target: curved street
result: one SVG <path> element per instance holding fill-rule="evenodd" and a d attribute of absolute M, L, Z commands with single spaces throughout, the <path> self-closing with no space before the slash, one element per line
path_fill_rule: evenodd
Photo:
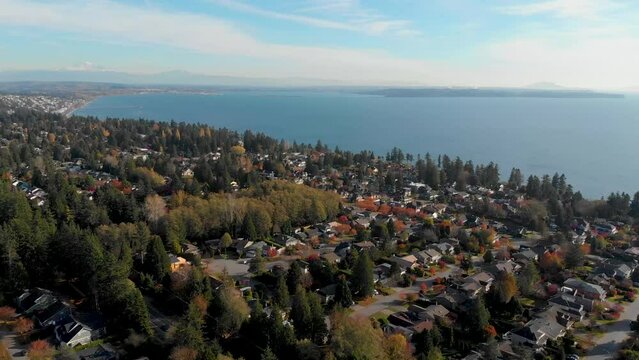
<path fill-rule="evenodd" d="M 622 344 L 632 333 L 630 329 L 630 323 L 636 320 L 637 316 L 639 313 L 639 299 L 635 299 L 635 301 L 629 304 L 624 305 L 625 309 L 619 320 L 604 327 L 605 333 L 601 336 L 594 339 L 595 345 L 583 359 L 588 360 L 602 360 L 611 359 L 615 357 Z"/>

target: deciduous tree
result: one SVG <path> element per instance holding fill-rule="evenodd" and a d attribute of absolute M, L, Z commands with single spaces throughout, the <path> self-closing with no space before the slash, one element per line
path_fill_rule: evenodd
<path fill-rule="evenodd" d="M 378 328 L 373 327 L 372 323 L 368 318 L 360 317 L 352 317 L 345 314 L 338 313 L 333 316 L 331 320 L 332 326 L 330 348 L 336 359 L 344 360 L 349 359 L 383 360 L 387 358 L 384 348 L 384 336 L 382 331 Z"/>
<path fill-rule="evenodd" d="M 517 295 L 518 287 L 514 275 L 505 271 L 499 271 L 496 275 L 495 281 L 493 282 L 492 289 L 498 300 L 503 304 L 509 303 L 513 297 Z"/>
<path fill-rule="evenodd" d="M 209 309 L 209 314 L 211 318 L 209 325 L 210 332 L 216 334 L 222 338 L 228 338 L 236 334 L 244 322 L 248 317 L 250 313 L 248 305 L 237 289 L 229 286 L 223 286 L 215 295 Z"/>
<path fill-rule="evenodd" d="M 55 352 L 54 350 L 46 340 L 36 340 L 30 344 L 27 354 L 28 360 L 52 360 Z"/>

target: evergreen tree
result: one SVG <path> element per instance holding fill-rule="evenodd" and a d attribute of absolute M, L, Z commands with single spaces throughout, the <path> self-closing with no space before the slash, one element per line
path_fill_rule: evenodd
<path fill-rule="evenodd" d="M 175 333 L 177 345 L 191 348 L 199 351 L 203 349 L 205 342 L 203 333 L 204 319 L 205 312 L 202 311 L 194 301 L 191 301 L 186 313 L 177 325 L 177 329 Z"/>
<path fill-rule="evenodd" d="M 290 306 L 290 298 L 288 288 L 286 282 L 285 276 L 278 276 L 277 282 L 276 291 L 274 295 L 274 303 L 280 308 L 285 309 Z"/>
<path fill-rule="evenodd" d="M 347 281 L 344 276 L 340 276 L 336 289 L 335 296 L 335 302 L 345 309 L 353 305 L 352 294 L 349 286 Z"/>
<path fill-rule="evenodd" d="M 311 338 L 312 330 L 312 321 L 311 308 L 308 301 L 306 290 L 302 287 L 298 286 L 292 301 L 292 305 L 290 313 L 290 317 L 295 327 L 295 332 L 298 339 Z"/>
<path fill-rule="evenodd" d="M 390 238 L 394 237 L 396 234 L 396 229 L 394 221 L 391 219 L 390 219 L 387 224 L 387 230 L 389 239 Z"/>
<path fill-rule="evenodd" d="M 256 251 L 256 256 L 252 259 L 249 267 L 249 271 L 257 275 L 259 275 L 263 274 L 266 270 L 266 265 L 261 253 L 261 249 Z"/>
<path fill-rule="evenodd" d="M 493 262 L 494 260 L 494 256 L 491 250 L 489 249 L 487 249 L 484 254 L 483 257 L 484 262 L 487 264 L 489 264 Z"/>
<path fill-rule="evenodd" d="M 632 200 L 630 204 L 630 208 L 629 215 L 635 218 L 639 217 L 639 192 L 636 192 L 634 195 Z"/>
<path fill-rule="evenodd" d="M 374 291 L 374 287 L 373 264 L 367 251 L 362 251 L 359 255 L 352 271 L 353 275 L 352 280 L 354 287 L 354 293 L 360 298 L 366 298 L 372 296 Z"/>
<path fill-rule="evenodd" d="M 490 318 L 490 314 L 484 303 L 483 296 L 479 296 L 473 300 L 472 304 L 461 320 L 461 326 L 464 336 L 469 339 L 479 342 L 483 342 L 488 338 L 487 329 Z"/>
<path fill-rule="evenodd" d="M 508 182 L 508 186 L 513 189 L 517 189 L 521 186 L 523 181 L 523 177 L 521 172 L 520 169 L 516 168 L 512 168 L 510 176 Z"/>
<path fill-rule="evenodd" d="M 310 310 L 310 326 L 311 324 L 310 338 L 313 342 L 319 345 L 324 344 L 325 339 L 328 335 L 328 331 L 325 318 L 325 315 L 318 295 L 314 293 L 307 293 L 307 300 L 309 304 Z"/>
<path fill-rule="evenodd" d="M 571 243 L 570 242 L 567 246 L 565 257 L 565 263 L 566 267 L 571 269 L 577 267 L 582 266 L 585 260 L 585 255 L 580 245 Z"/>
<path fill-rule="evenodd" d="M 296 260 L 291 265 L 287 273 L 286 282 L 290 293 L 296 293 L 297 287 L 303 285 L 303 280 L 304 274 L 302 269 L 300 265 Z"/>
<path fill-rule="evenodd" d="M 278 358 L 272 351 L 270 347 L 267 347 L 263 354 L 261 356 L 261 360 L 278 360 Z"/>
<path fill-rule="evenodd" d="M 147 248 L 147 253 L 144 257 L 144 266 L 145 272 L 152 276 L 157 281 L 163 281 L 170 271 L 170 261 L 161 239 L 159 236 L 152 236 Z"/>
<path fill-rule="evenodd" d="M 536 265 L 533 263 L 527 263 L 521 271 L 517 278 L 517 282 L 519 290 L 523 295 L 528 296 L 532 294 L 534 290 L 535 285 L 539 282 L 540 278 L 539 272 Z"/>
<path fill-rule="evenodd" d="M 243 231 L 246 237 L 253 241 L 257 241 L 258 237 L 257 231 L 253 220 L 249 213 L 245 217 L 243 227 Z"/>

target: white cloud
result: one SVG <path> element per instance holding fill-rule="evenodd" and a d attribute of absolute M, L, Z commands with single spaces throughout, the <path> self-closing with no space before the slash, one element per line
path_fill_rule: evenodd
<path fill-rule="evenodd" d="M 319 11 L 324 12 L 329 8 L 332 15 L 340 14 L 347 19 L 339 20 L 334 20 L 323 17 L 310 16 L 269 10 L 234 0 L 208 0 L 214 3 L 234 10 L 265 17 L 283 20 L 315 27 L 364 33 L 374 35 L 386 33 L 390 33 L 401 36 L 414 36 L 419 34 L 419 31 L 410 28 L 410 22 L 406 20 L 395 20 L 387 19 L 379 15 L 373 15 L 370 11 L 360 10 L 355 11 L 355 4 L 351 1 L 336 1 L 330 2 L 311 8 L 305 8 L 298 12 L 302 13 L 315 12 Z"/>
<path fill-rule="evenodd" d="M 566 18 L 577 18 L 594 19 L 599 17 L 603 13 L 613 9 L 616 9 L 622 6 L 620 3 L 610 0 L 546 0 L 525 4 L 521 4 L 501 7 L 497 9 L 506 14 L 528 16 L 526 15 L 549 14 L 557 17 Z"/>
<path fill-rule="evenodd" d="M 102 66 L 89 61 L 85 61 L 78 64 L 73 65 L 65 68 L 62 70 L 77 71 L 110 71 L 110 70 Z"/>
<path fill-rule="evenodd" d="M 357 50 L 308 46 L 295 46 L 263 42 L 237 29 L 230 23 L 213 17 L 183 12 L 170 12 L 155 8 L 133 6 L 104 0 L 68 1 L 51 3 L 27 0 L 0 0 L 0 24 L 24 26 L 70 32 L 94 37 L 99 41 L 125 41 L 168 46 L 208 54 L 254 58 L 257 66 L 239 75 L 311 77 L 340 80 L 348 82 L 366 82 L 387 81 L 421 83 L 442 83 L 441 73 L 450 73 L 443 65 L 431 62 L 398 58 L 383 52 L 372 50 Z M 380 30 L 394 26 L 385 23 Z"/>
<path fill-rule="evenodd" d="M 487 75 L 508 79 L 518 79 L 520 85 L 536 82 L 540 79 L 551 79 L 555 82 L 570 86 L 592 88 L 621 88 L 635 85 L 639 76 L 639 68 L 635 65 L 639 63 L 639 38 L 626 36 L 612 37 L 586 38 L 557 41 L 549 40 L 545 38 L 523 38 L 505 41 L 491 45 L 487 50 L 487 57 L 493 59 L 493 64 L 486 69 Z"/>
<path fill-rule="evenodd" d="M 403 58 L 378 50 L 359 50 L 344 48 L 312 46 L 297 46 L 262 41 L 237 28 L 234 24 L 209 16 L 183 12 L 170 11 L 148 6 L 135 6 L 103 0 L 38 1 L 30 0 L 0 0 L 0 24 L 10 27 L 36 29 L 44 34 L 56 31 L 82 36 L 84 42 L 88 39 L 97 42 L 133 45 L 153 45 L 180 50 L 173 53 L 186 59 L 195 52 L 211 57 L 211 68 L 206 72 L 219 75 L 254 76 L 274 78 L 297 77 L 333 80 L 354 84 L 399 84 L 489 86 L 518 86 L 545 80 L 576 87 L 607 88 L 635 86 L 639 75 L 639 39 L 633 31 L 609 22 L 603 26 L 574 28 L 563 32 L 553 29 L 534 33 L 514 34 L 512 38 L 491 43 L 481 43 L 471 49 L 461 49 L 463 60 L 446 62 Z M 118 63 L 135 63 L 135 59 L 125 59 L 124 54 Z M 154 71 L 148 68 L 128 68 L 129 71 Z M 214 67 L 212 62 L 227 64 L 221 67 Z M 155 66 L 166 66 L 160 58 Z M 628 20 L 620 19 L 620 25 L 629 24 Z M 91 68 L 91 64 L 84 64 L 83 68 Z M 385 24 L 383 30 L 394 25 Z M 107 62 L 101 58 L 94 61 Z"/>

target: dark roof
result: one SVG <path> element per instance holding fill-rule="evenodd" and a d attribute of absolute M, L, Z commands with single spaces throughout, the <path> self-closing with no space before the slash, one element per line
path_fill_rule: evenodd
<path fill-rule="evenodd" d="M 583 306 L 582 305 L 576 302 L 574 296 L 569 294 L 561 293 L 548 300 L 549 302 L 562 306 L 570 308 L 579 309 Z"/>
<path fill-rule="evenodd" d="M 530 327 L 528 326 L 527 326 L 520 329 L 513 331 L 513 334 L 516 334 L 531 341 L 535 342 L 539 341 L 537 340 L 543 336 L 544 335 L 540 333 L 535 331 L 532 331 Z"/>
<path fill-rule="evenodd" d="M 74 320 L 58 327 L 55 330 L 61 342 L 67 343 L 73 339 L 85 326 L 82 324 Z M 88 327 L 87 330 L 92 331 Z"/>
<path fill-rule="evenodd" d="M 52 318 L 59 313 L 65 311 L 69 311 L 68 307 L 60 301 L 56 301 L 56 302 L 52 304 L 43 310 L 38 312 L 35 316 L 37 320 L 41 323 L 43 323 Z"/>
<path fill-rule="evenodd" d="M 337 286 L 336 284 L 331 284 L 319 289 L 318 288 L 318 293 L 323 294 L 321 295 L 328 296 L 335 295 Z"/>
<path fill-rule="evenodd" d="M 30 290 L 23 294 L 24 298 L 18 300 L 18 305 L 21 311 L 37 310 L 40 308 L 45 307 L 52 303 L 56 301 L 55 297 L 53 296 L 51 291 L 39 288 L 34 289 Z"/>
<path fill-rule="evenodd" d="M 77 353 L 78 357 L 82 360 L 110 360 L 118 358 L 117 353 L 109 344 L 101 344 L 96 347 L 82 350 Z"/>

